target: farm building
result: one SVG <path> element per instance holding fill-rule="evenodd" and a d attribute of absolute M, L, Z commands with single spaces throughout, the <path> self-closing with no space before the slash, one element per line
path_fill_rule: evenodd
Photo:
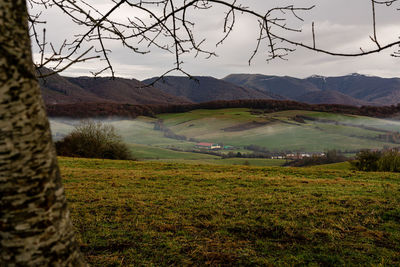
<path fill-rule="evenodd" d="M 291 154 L 286 154 L 286 159 L 300 159 L 307 158 L 311 157 L 311 155 L 307 153 L 289 153 Z"/>
<path fill-rule="evenodd" d="M 196 148 L 203 149 L 207 149 L 212 150 L 219 149 L 222 147 L 218 144 L 212 143 L 208 143 L 202 142 L 196 144 Z"/>

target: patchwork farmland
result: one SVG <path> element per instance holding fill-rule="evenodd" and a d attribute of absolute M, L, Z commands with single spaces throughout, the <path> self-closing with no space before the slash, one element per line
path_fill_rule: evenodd
<path fill-rule="evenodd" d="M 400 146 L 400 122 L 395 120 L 373 118 L 360 116 L 307 111 L 286 111 L 271 113 L 264 113 L 260 110 L 241 109 L 201 110 L 197 110 L 185 113 L 171 114 L 162 114 L 155 118 L 141 117 L 133 120 L 121 119 L 105 120 L 105 122 L 112 124 L 130 146 L 136 158 L 148 160 L 173 160 L 186 161 L 205 160 L 209 162 L 223 163 L 219 156 L 192 152 L 198 143 L 212 143 L 231 147 L 230 152 L 251 153 L 247 148 L 252 145 L 262 147 L 274 153 L 321 153 L 328 150 L 335 149 L 351 155 L 362 149 L 380 149 Z M 78 120 L 58 119 L 52 119 L 51 124 L 54 138 L 58 139 L 71 131 Z M 162 130 L 155 125 L 162 123 Z M 265 161 L 266 166 L 270 166 L 270 161 Z M 280 165 L 283 161 L 276 161 L 276 165 Z M 222 150 L 221 153 L 228 153 L 228 150 Z M 257 165 L 261 164 L 259 160 Z"/>

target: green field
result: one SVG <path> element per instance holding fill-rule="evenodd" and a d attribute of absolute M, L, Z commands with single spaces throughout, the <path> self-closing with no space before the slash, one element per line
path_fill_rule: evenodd
<path fill-rule="evenodd" d="M 91 266 L 273 266 L 400 266 L 400 174 L 386 173 L 366 173 L 347 170 L 348 166 L 343 164 L 305 168 L 231 166 L 152 162 L 117 161 L 69 158 L 60 158 L 59 162 L 73 221 L 81 248 Z"/>
<path fill-rule="evenodd" d="M 400 131 L 400 122 L 359 116 L 305 111 L 289 111 L 261 114 L 251 114 L 248 109 L 225 109 L 223 110 L 196 110 L 191 112 L 178 114 L 166 114 L 160 115 L 166 125 L 176 133 L 192 138 L 213 142 L 229 144 L 240 147 L 247 145 L 257 145 L 265 147 L 272 151 L 295 151 L 322 152 L 329 149 L 350 150 L 380 148 L 387 146 L 392 147 L 396 144 L 370 139 L 376 137 L 384 131 Z M 292 119 L 297 115 L 335 121 L 330 123 L 307 120 L 303 123 L 298 123 Z M 365 129 L 361 126 L 376 128 L 376 130 Z"/>
<path fill-rule="evenodd" d="M 259 110 L 253 111 L 249 109 L 241 108 L 239 109 L 195 110 L 187 113 L 169 114 L 160 114 L 158 118 L 140 117 L 133 120 L 123 119 L 105 120 L 105 122 L 114 125 L 118 132 L 131 147 L 135 157 L 140 159 L 165 160 L 176 161 L 199 160 L 203 163 L 207 160 L 214 160 L 219 159 L 214 156 L 196 153 L 185 153 L 181 152 L 194 150 L 196 142 L 206 142 L 221 143 L 235 147 L 232 152 L 251 153 L 245 146 L 256 145 L 267 149 L 272 152 L 324 152 L 331 149 L 347 151 L 350 156 L 360 149 L 381 149 L 385 147 L 395 147 L 400 145 L 400 134 L 397 143 L 382 139 L 378 137 L 386 133 L 397 135 L 400 131 L 400 122 L 398 121 L 359 116 L 306 111 L 286 111 L 271 113 L 263 113 Z M 71 120 L 51 119 L 51 126 L 55 140 L 64 136 L 73 129 L 73 125 L 77 124 L 78 120 Z M 176 135 L 184 136 L 187 140 L 178 140 L 164 136 L 164 132 L 155 129 L 155 123 L 161 118 L 163 125 Z M 269 161 L 254 161 L 255 165 L 271 166 Z M 306 118 L 303 122 L 295 121 L 296 115 Z M 233 164 L 237 163 L 236 159 L 232 160 Z M 277 161 L 273 165 L 281 165 Z M 219 163 L 225 163 L 230 161 L 226 160 Z M 221 151 L 225 154 L 230 151 Z"/>
<path fill-rule="evenodd" d="M 170 162 L 176 163 L 197 164 L 204 164 L 225 165 L 240 165 L 255 166 L 259 166 L 270 167 L 275 166 L 275 167 L 284 165 L 287 161 L 283 159 L 269 159 L 247 158 L 224 158 L 226 159 L 220 158 L 215 157 L 213 158 L 207 158 L 199 159 L 201 158 L 187 159 L 176 159 L 178 158 L 170 159 L 160 159 L 156 160 L 152 159 L 151 161 Z"/>
<path fill-rule="evenodd" d="M 167 160 L 177 159 L 190 160 L 211 160 L 220 159 L 220 157 L 215 156 L 211 155 L 198 153 L 182 152 L 158 147 L 142 145 L 130 144 L 129 146 L 134 152 L 135 157 L 145 160 L 158 160 L 162 159 Z"/>

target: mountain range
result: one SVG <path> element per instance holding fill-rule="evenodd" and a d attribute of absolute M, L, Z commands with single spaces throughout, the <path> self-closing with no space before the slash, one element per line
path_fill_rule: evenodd
<path fill-rule="evenodd" d="M 368 76 L 354 73 L 349 75 L 334 77 L 327 77 L 315 75 L 304 79 L 295 78 L 286 76 L 271 76 L 255 74 L 233 74 L 224 78 L 224 80 L 235 84 L 271 93 L 279 94 L 287 99 L 314 104 L 344 104 L 360 106 L 363 105 L 390 105 L 400 103 L 400 78 L 384 78 L 373 76 Z"/>
<path fill-rule="evenodd" d="M 217 79 L 213 77 L 197 76 L 192 78 L 177 76 L 167 76 L 157 80 L 157 76 L 143 81 L 122 78 L 64 77 L 57 74 L 39 80 L 41 86 L 42 94 L 46 104 L 102 103 L 139 104 L 149 104 L 160 105 L 197 103 L 220 100 L 261 99 L 290 100 L 312 104 L 339 104 L 357 106 L 373 105 L 379 106 L 396 104 L 400 102 L 400 78 L 385 78 L 355 74 L 336 77 L 313 76 L 303 79 L 286 76 L 275 76 L 256 74 L 232 74 L 222 79 Z M 51 70 L 45 69 L 40 71 L 45 74 Z"/>
<path fill-rule="evenodd" d="M 167 104 L 186 104 L 192 102 L 185 98 L 168 94 L 152 86 L 148 86 L 141 82 L 135 79 L 114 78 L 114 79 L 102 77 L 98 78 L 88 77 L 64 77 L 54 73 L 53 75 L 39 79 L 43 98 L 46 104 L 63 104 L 86 103 L 110 103 L 133 104 L 139 105 L 144 104 L 166 105 Z M 41 70 L 41 74 L 46 74 L 50 70 Z"/>
<path fill-rule="evenodd" d="M 198 76 L 191 79 L 187 77 L 175 76 L 168 76 L 156 81 L 158 77 L 151 78 L 143 81 L 146 84 L 150 84 L 154 83 L 154 87 L 158 88 L 165 93 L 177 96 L 182 96 L 195 103 L 207 102 L 211 101 L 222 100 L 257 99 L 284 99 L 283 97 L 264 91 L 245 86 L 237 85 L 228 81 L 206 76 Z"/>

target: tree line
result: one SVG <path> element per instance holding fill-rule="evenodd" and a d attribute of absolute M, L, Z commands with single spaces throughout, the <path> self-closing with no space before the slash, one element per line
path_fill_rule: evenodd
<path fill-rule="evenodd" d="M 213 101 L 209 102 L 177 105 L 140 105 L 112 103 L 85 103 L 63 104 L 50 104 L 46 105 L 47 113 L 49 117 L 67 117 L 78 118 L 101 117 L 116 117 L 135 118 L 139 116 L 153 116 L 164 113 L 181 113 L 199 109 L 213 109 L 236 108 L 244 108 L 257 109 L 256 113 L 268 113 L 289 110 L 299 110 L 350 114 L 355 115 L 360 115 L 374 117 L 389 117 L 394 114 L 400 112 L 400 104 L 388 106 L 364 106 L 360 107 L 336 104 L 309 104 L 285 100 L 274 100 L 262 99 L 254 100 L 249 100 Z"/>

